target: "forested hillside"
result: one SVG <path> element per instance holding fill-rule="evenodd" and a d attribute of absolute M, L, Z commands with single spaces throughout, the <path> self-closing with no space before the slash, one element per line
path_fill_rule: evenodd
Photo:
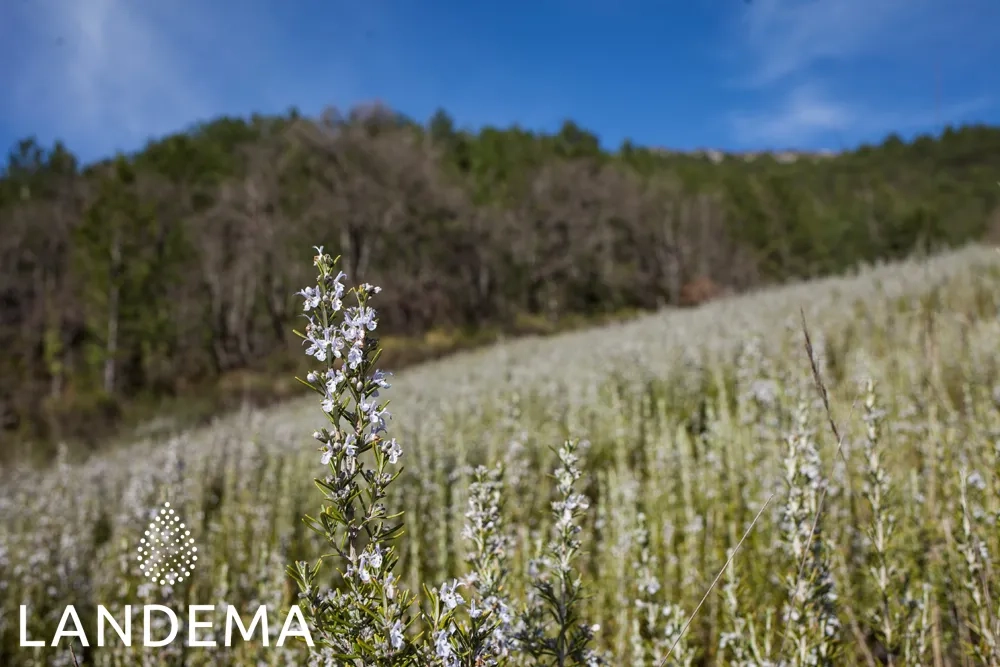
<path fill-rule="evenodd" d="M 245 371 L 265 378 L 294 364 L 289 330 L 300 317 L 294 290 L 307 283 L 310 247 L 322 242 L 353 280 L 381 284 L 380 312 L 385 333 L 417 339 L 432 330 L 512 330 L 525 318 L 550 321 L 697 302 L 728 288 L 737 291 L 765 283 L 838 271 L 858 263 L 989 237 L 1000 228 L 1000 128 L 968 127 L 905 143 L 896 138 L 843 155 L 782 161 L 766 157 L 680 155 L 626 144 L 613 153 L 601 151 L 597 137 L 569 122 L 554 136 L 513 128 L 463 132 L 441 111 L 424 126 L 374 106 L 309 120 L 292 113 L 285 117 L 224 118 L 150 144 L 140 153 L 85 167 L 66 146 L 43 147 L 28 139 L 13 148 L 0 185 L 0 440 L 102 437 L 136 402 L 157 403 L 214 387 Z"/>

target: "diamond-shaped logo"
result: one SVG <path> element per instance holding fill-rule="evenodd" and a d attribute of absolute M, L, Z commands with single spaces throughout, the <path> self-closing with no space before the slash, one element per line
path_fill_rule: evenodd
<path fill-rule="evenodd" d="M 169 502 L 165 502 L 163 506 L 151 522 L 139 542 L 137 559 L 140 563 L 140 569 L 146 577 L 162 585 L 172 585 L 181 581 L 190 576 L 198 559 L 197 550 L 190 532 L 171 507 Z"/>

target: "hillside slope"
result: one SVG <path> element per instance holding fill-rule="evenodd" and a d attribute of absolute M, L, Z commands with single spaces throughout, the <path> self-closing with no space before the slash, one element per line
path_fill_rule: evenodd
<path fill-rule="evenodd" d="M 194 395 L 199 403 L 233 405 L 233 376 L 253 374 L 261 398 L 284 391 L 274 379 L 297 367 L 288 331 L 297 322 L 293 291 L 309 276 L 301 261 L 315 242 L 343 256 L 342 265 L 352 277 L 385 286 L 384 327 L 395 336 L 413 339 L 435 332 L 460 341 L 486 330 L 517 331 L 525 320 L 549 322 L 696 302 L 733 290 L 843 271 L 853 265 L 981 239 L 997 226 L 1000 197 L 1000 128 L 966 127 L 904 143 L 891 136 L 882 144 L 819 159 L 674 154 L 625 144 L 616 152 L 601 151 L 597 137 L 570 122 L 551 137 L 514 128 L 461 132 L 443 112 L 422 125 L 377 107 L 311 120 L 298 117 L 221 119 L 151 144 L 138 154 L 82 167 L 65 146 L 46 149 L 28 140 L 14 148 L 0 182 L 0 436 L 49 440 L 90 438 L 94 446 L 139 403 L 149 411 Z"/>

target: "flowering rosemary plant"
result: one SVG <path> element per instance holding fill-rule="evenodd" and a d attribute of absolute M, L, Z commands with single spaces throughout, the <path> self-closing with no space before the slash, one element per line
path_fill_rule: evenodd
<path fill-rule="evenodd" d="M 307 346 L 306 353 L 323 366 L 310 372 L 302 382 L 321 396 L 321 406 L 330 424 L 314 433 L 321 446 L 320 462 L 329 469 L 326 477 L 315 480 L 326 501 L 317 517 L 306 516 L 304 522 L 314 531 L 323 536 L 332 549 L 311 565 L 300 561 L 287 570 L 299 585 L 304 615 L 315 630 L 320 654 L 331 664 L 404 664 L 416 649 L 406 638 L 412 596 L 399 586 L 394 570 L 399 559 L 391 542 L 402 533 L 401 514 L 389 514 L 383 502 L 388 486 L 398 477 L 401 449 L 395 439 L 386 438 L 387 402 L 379 401 L 379 390 L 389 387 L 386 374 L 375 369 L 380 351 L 373 333 L 377 326 L 376 314 L 368 302 L 380 289 L 367 283 L 345 291 L 345 273 L 335 271 L 336 262 L 319 247 L 313 263 L 318 270 L 317 284 L 301 290 L 307 324 L 301 336 Z M 324 561 L 336 559 L 342 586 L 332 591 L 321 590 L 316 581 Z M 344 300 L 353 298 L 355 303 L 347 307 Z"/>
<path fill-rule="evenodd" d="M 590 648 L 590 644 L 599 626 L 590 626 L 580 618 L 580 607 L 585 595 L 581 579 L 575 570 L 574 562 L 579 554 L 581 545 L 577 535 L 582 529 L 580 521 L 589 504 L 587 497 L 576 491 L 575 486 L 581 475 L 578 465 L 577 442 L 568 439 L 558 451 L 559 464 L 555 472 L 559 496 L 552 504 L 553 523 L 551 540 L 544 556 L 526 606 L 521 615 L 517 636 L 520 646 L 541 664 L 556 665 L 585 665 L 589 667 L 605 664 L 603 657 Z"/>
<path fill-rule="evenodd" d="M 390 514 L 384 503 L 388 488 L 400 475 L 400 443 L 387 435 L 387 401 L 380 400 L 380 390 L 388 388 L 387 374 L 375 367 L 381 351 L 374 335 L 379 320 L 369 302 L 381 289 L 366 283 L 347 290 L 345 273 L 335 270 L 336 261 L 319 247 L 313 261 L 318 273 L 315 284 L 300 291 L 307 324 L 304 332 L 295 332 L 303 339 L 307 354 L 322 366 L 298 380 L 318 394 L 328 425 L 314 433 L 327 475 L 315 481 L 325 501 L 317 517 L 306 516 L 303 521 L 329 544 L 329 550 L 313 564 L 298 562 L 287 571 L 299 586 L 300 606 L 314 636 L 313 665 L 346 665 L 480 667 L 509 664 L 595 664 L 595 657 L 587 647 L 593 631 L 576 616 L 582 588 L 570 565 L 578 549 L 579 518 L 588 501 L 572 489 L 579 476 L 574 442 L 558 450 L 561 462 L 557 472 L 560 500 L 553 504 L 555 538 L 546 562 L 549 575 L 536 582 L 536 594 L 516 627 L 504 591 L 510 538 L 504 533 L 502 517 L 502 469 L 474 471 L 464 536 L 469 544 L 469 576 L 433 588 L 425 587 L 421 606 L 394 573 L 399 559 L 393 543 L 403 530 L 402 512 Z M 325 562 L 336 561 L 339 586 L 327 589 L 318 583 Z M 554 636 L 547 636 L 546 605 L 555 620 Z M 459 590 L 467 588 L 468 603 Z"/>

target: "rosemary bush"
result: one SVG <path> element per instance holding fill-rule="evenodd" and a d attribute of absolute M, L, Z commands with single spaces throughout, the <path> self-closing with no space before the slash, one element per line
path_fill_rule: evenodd
<path fill-rule="evenodd" d="M 303 383 L 318 394 L 330 425 L 313 434 L 321 444 L 321 463 L 329 468 L 329 475 L 315 481 L 326 500 L 317 518 L 306 516 L 306 523 L 332 550 L 311 565 L 301 560 L 288 570 L 296 583 L 319 649 L 311 658 L 315 665 L 439 665 L 473 667 L 504 664 L 515 659 L 518 664 L 598 665 L 601 659 L 589 648 L 593 629 L 579 617 L 583 586 L 572 565 L 580 549 L 578 521 L 589 502 L 573 488 L 580 476 L 576 443 L 568 440 L 558 451 L 560 465 L 556 472 L 559 499 L 551 504 L 554 517 L 553 537 L 516 627 L 503 594 L 505 536 L 501 530 L 502 485 L 499 473 L 477 468 L 464 535 L 471 544 L 468 559 L 472 568 L 465 583 L 454 579 L 435 588 L 423 587 L 423 601 L 406 588 L 395 573 L 399 559 L 394 542 L 403 532 L 403 512 L 390 512 L 384 504 L 388 488 L 399 477 L 400 443 L 387 436 L 388 401 L 380 401 L 380 390 L 388 388 L 387 375 L 375 367 L 381 352 L 376 338 L 377 312 L 368 304 L 381 289 L 365 283 L 348 291 L 357 304 L 345 306 L 344 272 L 334 273 L 336 260 L 316 249 L 317 284 L 301 290 L 308 324 L 302 334 L 309 355 L 324 366 L 309 373 Z M 325 560 L 339 561 L 336 589 L 319 584 Z M 459 590 L 469 588 L 469 604 Z"/>

